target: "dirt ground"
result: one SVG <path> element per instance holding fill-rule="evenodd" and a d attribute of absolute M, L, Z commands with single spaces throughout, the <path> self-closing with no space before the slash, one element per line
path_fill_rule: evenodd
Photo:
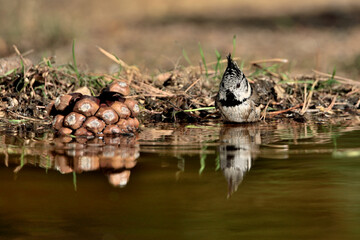
<path fill-rule="evenodd" d="M 28 57 L 36 62 L 43 57 L 56 56 L 57 63 L 62 64 L 71 61 L 71 41 L 76 38 L 76 54 L 79 65 L 92 71 L 109 72 L 112 68 L 113 63 L 99 52 L 95 46 L 100 46 L 117 56 L 129 64 L 138 66 L 144 71 L 153 73 L 171 70 L 180 65 L 188 65 L 183 56 L 183 48 L 194 66 L 200 61 L 199 44 L 200 42 L 208 62 L 216 61 L 215 48 L 224 56 L 233 50 L 232 37 L 236 35 L 236 49 L 234 55 L 248 62 L 253 60 L 271 58 L 285 58 L 289 60 L 288 68 L 292 73 L 308 74 L 313 68 L 330 73 L 336 65 L 338 74 L 358 80 L 360 72 L 360 2 L 356 0 L 336 1 L 311 0 L 295 1 L 276 0 L 271 2 L 263 0 L 254 1 L 246 0 L 240 2 L 235 0 L 215 1 L 172 1 L 158 0 L 154 1 L 138 0 L 129 2 L 111 0 L 104 2 L 89 0 L 72 1 L 66 0 L 60 2 L 43 0 L 33 1 L 18 0 L 12 1 L 0 0 L 0 58 L 13 53 L 12 44 L 17 45 L 22 52 L 34 50 Z"/>

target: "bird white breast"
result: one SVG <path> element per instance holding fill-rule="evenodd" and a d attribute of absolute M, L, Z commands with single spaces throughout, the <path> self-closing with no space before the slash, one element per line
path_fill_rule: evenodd
<path fill-rule="evenodd" d="M 256 107 L 252 100 L 249 99 L 241 104 L 236 106 L 228 107 L 223 106 L 219 106 L 221 114 L 226 121 L 233 122 L 239 122 L 237 123 L 246 122 L 253 122 L 258 120 L 260 109 L 256 108 Z"/>

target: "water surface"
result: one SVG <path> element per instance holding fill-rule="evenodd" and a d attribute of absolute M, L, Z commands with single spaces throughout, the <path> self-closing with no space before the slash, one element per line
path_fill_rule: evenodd
<path fill-rule="evenodd" d="M 354 119 L 335 124 L 264 123 L 244 126 L 211 124 L 207 125 L 172 125 L 150 126 L 135 137 L 86 141 L 70 139 L 54 139 L 51 133 L 10 133 L 3 130 L 0 141 L 0 239 L 246 239 L 360 239 L 360 191 L 360 128 Z"/>

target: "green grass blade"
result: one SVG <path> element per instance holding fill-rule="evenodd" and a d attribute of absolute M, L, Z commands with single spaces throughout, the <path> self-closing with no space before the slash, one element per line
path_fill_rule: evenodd
<path fill-rule="evenodd" d="M 336 71 L 336 66 L 335 66 L 331 75 L 331 77 L 327 78 L 329 79 L 323 82 L 320 82 L 320 83 L 317 89 L 323 89 L 327 88 L 331 87 L 330 88 L 335 84 L 339 84 L 339 82 L 335 79 Z"/>
<path fill-rule="evenodd" d="M 6 72 L 4 75 L 0 76 L 0 78 L 5 77 L 12 74 L 13 73 L 17 70 L 17 68 L 13 68 L 15 69 L 12 69 Z"/>
<path fill-rule="evenodd" d="M 336 74 L 336 66 L 334 66 L 333 73 L 332 72 L 332 77 L 331 77 L 333 80 Z"/>
<path fill-rule="evenodd" d="M 9 119 L 8 122 L 13 124 L 17 124 L 26 122 L 29 120 L 23 119 Z"/>
<path fill-rule="evenodd" d="M 200 42 L 199 45 L 199 49 L 202 60 L 205 70 L 206 77 L 208 77 L 208 71 L 205 58 L 204 53 L 202 49 Z"/>
<path fill-rule="evenodd" d="M 217 49 L 215 49 L 215 53 L 218 60 L 220 58 L 221 60 L 221 55 Z"/>
<path fill-rule="evenodd" d="M 75 39 L 73 39 L 72 50 L 73 64 L 73 68 L 78 78 L 79 79 L 80 79 L 80 75 L 78 70 L 77 65 L 75 54 Z"/>
<path fill-rule="evenodd" d="M 218 154 L 215 160 L 215 171 L 218 171 L 220 168 L 220 154 Z"/>
<path fill-rule="evenodd" d="M 46 63 L 48 67 L 50 67 L 51 69 L 52 65 L 51 60 L 49 59 L 47 59 Z"/>
<path fill-rule="evenodd" d="M 20 166 L 23 167 L 24 165 L 24 160 L 25 152 L 25 148 L 23 145 L 22 149 L 22 153 L 20 157 Z"/>
<path fill-rule="evenodd" d="M 182 111 L 184 112 L 191 112 L 195 111 L 208 110 L 213 110 L 216 108 L 214 107 L 202 107 L 204 108 L 190 109 Z"/>
<path fill-rule="evenodd" d="M 279 81 L 278 84 L 311 84 L 315 81 L 311 80 L 286 80 L 282 81 Z"/>
<path fill-rule="evenodd" d="M 184 58 L 190 66 L 191 64 L 192 66 L 192 63 L 187 54 L 184 48 L 183 47 L 182 53 L 184 57 Z"/>
<path fill-rule="evenodd" d="M 51 160 L 49 154 L 46 158 L 47 163 L 46 164 L 46 175 L 48 172 L 48 170 L 51 166 Z"/>
<path fill-rule="evenodd" d="M 215 49 L 216 59 L 217 57 L 217 62 L 214 69 L 215 71 L 215 78 L 218 77 L 217 75 L 219 68 L 220 70 L 221 55 L 218 51 L 218 50 Z"/>
<path fill-rule="evenodd" d="M 16 87 L 15 87 L 18 92 L 19 92 L 25 89 L 27 85 L 27 83 L 25 81 L 25 67 L 24 63 L 22 59 L 20 59 L 21 69 L 20 67 L 22 75 L 21 80 L 17 83 Z M 19 86 L 22 82 L 23 83 L 23 87 L 19 90 L 18 91 L 19 87 Z"/>
<path fill-rule="evenodd" d="M 233 42 L 232 40 L 233 46 L 232 56 L 236 55 L 235 54 L 236 48 L 236 35 L 233 36 Z"/>
<path fill-rule="evenodd" d="M 242 60 L 239 67 L 241 71 L 242 69 L 243 71 L 243 69 L 245 62 L 246 61 Z"/>
<path fill-rule="evenodd" d="M 76 172 L 73 172 L 73 180 L 74 190 L 77 191 L 77 179 Z"/>
<path fill-rule="evenodd" d="M 206 161 L 207 154 L 205 152 L 207 148 L 207 146 L 203 146 L 202 149 L 201 153 L 200 164 L 199 175 L 201 175 L 205 168 L 206 164 L 205 159 Z"/>
<path fill-rule="evenodd" d="M 334 84 L 339 82 L 335 79 L 336 71 L 336 67 L 335 65 L 331 76 L 326 82 L 328 86 L 332 86 Z"/>

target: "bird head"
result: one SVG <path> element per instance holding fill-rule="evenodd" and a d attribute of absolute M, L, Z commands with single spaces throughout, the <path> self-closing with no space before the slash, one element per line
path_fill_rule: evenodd
<path fill-rule="evenodd" d="M 250 97 L 252 92 L 251 91 L 251 87 L 248 82 L 244 74 L 240 69 L 235 61 L 231 57 L 230 53 L 227 57 L 228 62 L 227 67 L 223 75 L 222 80 L 220 84 L 219 91 L 219 99 L 225 101 L 232 101 L 241 102 Z"/>

